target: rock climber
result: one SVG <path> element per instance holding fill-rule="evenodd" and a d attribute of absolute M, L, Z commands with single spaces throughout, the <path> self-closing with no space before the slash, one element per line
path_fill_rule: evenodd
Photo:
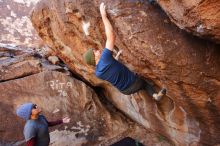
<path fill-rule="evenodd" d="M 143 89 L 147 91 L 148 94 L 156 100 L 158 101 L 166 94 L 166 90 L 167 89 L 163 88 L 157 93 L 156 93 L 152 85 L 147 81 L 143 79 L 134 73 L 130 71 L 127 67 L 118 61 L 119 55 L 120 55 L 122 51 L 118 52 L 115 58 L 113 57 L 112 52 L 114 47 L 115 41 L 115 36 L 112 25 L 107 17 L 106 11 L 106 7 L 104 3 L 100 3 L 100 11 L 102 19 L 104 24 L 106 37 L 107 38 L 104 50 L 103 49 L 102 55 L 99 50 L 91 49 L 87 50 L 83 55 L 83 59 L 87 64 L 91 65 L 96 66 L 95 75 L 99 78 L 103 80 L 105 80 L 109 82 L 114 86 L 122 93 L 126 95 L 129 95 Z"/>
<path fill-rule="evenodd" d="M 26 123 L 23 131 L 26 143 L 27 146 L 48 146 L 50 142 L 49 132 L 48 127 L 54 126 L 63 123 L 68 123 L 70 122 L 70 118 L 66 117 L 60 120 L 48 122 L 46 118 L 41 114 L 41 110 L 36 104 L 30 103 L 25 103 L 18 107 L 16 112 L 19 117 L 26 120 Z"/>

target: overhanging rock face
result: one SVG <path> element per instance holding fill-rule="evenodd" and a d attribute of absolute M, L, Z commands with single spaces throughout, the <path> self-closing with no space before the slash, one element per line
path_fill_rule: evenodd
<path fill-rule="evenodd" d="M 157 0 L 158 3 L 168 15 L 173 22 L 179 27 L 188 31 L 198 36 L 204 37 L 208 39 L 212 40 L 218 43 L 220 43 L 220 1 L 218 0 L 184 0 L 180 1 L 174 0 Z"/>
<path fill-rule="evenodd" d="M 105 0 L 109 17 L 114 27 L 117 36 L 116 49 L 122 49 L 123 53 L 120 61 L 122 62 L 133 71 L 146 78 L 150 79 L 159 87 L 166 86 L 168 89 L 168 95 L 159 103 L 154 102 L 144 91 L 128 96 L 122 95 L 113 87 L 107 83 L 96 78 L 94 74 L 94 68 L 86 65 L 82 60 L 83 53 L 89 48 L 103 49 L 105 42 L 104 28 L 102 22 L 99 12 L 99 4 L 104 1 L 95 0 L 91 1 L 84 0 L 76 1 L 72 0 L 56 1 L 50 1 L 42 0 L 35 8 L 31 16 L 32 22 L 39 35 L 56 53 L 70 68 L 74 72 L 80 77 L 86 80 L 95 86 L 99 86 L 103 87 L 104 93 L 114 105 L 128 116 L 145 127 L 161 133 L 178 145 L 203 144 L 209 144 L 214 145 L 220 143 L 219 135 L 220 131 L 220 127 L 218 123 L 220 122 L 220 73 L 219 46 L 203 40 L 193 37 L 177 28 L 159 8 L 149 4 L 148 2 L 141 2 L 136 0 L 128 1 L 121 0 L 115 1 Z"/>

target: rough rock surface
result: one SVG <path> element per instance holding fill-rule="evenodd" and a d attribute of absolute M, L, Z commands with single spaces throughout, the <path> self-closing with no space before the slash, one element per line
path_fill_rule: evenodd
<path fill-rule="evenodd" d="M 77 139 L 77 135 L 80 139 L 79 143 L 86 143 L 88 140 L 92 146 L 93 143 L 97 143 L 108 138 L 115 137 L 118 133 L 124 132 L 128 127 L 125 121 L 123 121 L 115 115 L 112 117 L 99 101 L 98 97 L 92 89 L 88 87 L 82 82 L 67 76 L 65 74 L 57 72 L 42 72 L 37 74 L 26 77 L 16 80 L 8 81 L 0 84 L 1 93 L 1 103 L 3 103 L 1 106 L 1 111 L 6 111 L 3 109 L 7 107 L 8 114 L 4 113 L 6 117 L 2 119 L 1 124 L 2 126 L 6 125 L 11 127 L 6 132 L 12 134 L 14 126 L 7 124 L 13 118 L 6 116 L 9 115 L 13 116 L 20 123 L 21 119 L 15 117 L 14 112 L 17 106 L 25 102 L 32 102 L 38 105 L 43 108 L 44 114 L 51 120 L 55 120 L 62 117 L 67 116 L 71 117 L 71 123 L 66 125 L 62 124 L 62 131 L 58 130 L 55 135 L 59 135 L 59 134 L 70 137 L 72 142 Z M 17 133 L 21 136 L 22 134 L 23 127 L 16 122 L 13 123 L 17 125 L 16 127 L 20 126 Z M 56 114 L 52 114 L 56 112 L 59 108 L 59 112 Z M 54 141 L 52 137 L 52 144 Z M 60 139 L 56 139 L 55 142 L 59 140 Z"/>
<path fill-rule="evenodd" d="M 38 36 L 31 23 L 29 16 L 31 11 L 36 4 L 39 0 L 0 0 L 0 35 L 0 43 L 7 44 L 9 43 L 21 46 L 33 46 L 31 47 L 41 46 L 43 43 L 41 39 Z"/>
<path fill-rule="evenodd" d="M 56 146 L 67 145 L 65 146 L 96 145 L 100 144 L 104 146 L 107 146 L 126 136 L 132 137 L 140 141 L 144 144 L 161 145 L 170 146 L 166 139 L 158 134 L 147 131 L 127 118 L 119 112 L 107 101 L 105 97 L 97 94 L 97 92 L 81 81 L 74 78 L 64 64 L 54 65 L 50 64 L 46 59 L 33 49 L 25 49 L 0 47 L 0 116 L 0 145 L 5 145 L 9 146 L 14 145 L 24 145 L 23 134 L 24 121 L 17 117 L 15 113 L 17 106 L 25 102 L 33 102 L 43 109 L 43 112 L 49 121 L 59 119 L 65 116 L 69 116 L 72 121 L 68 124 L 63 124 L 50 129 L 51 146 Z"/>
<path fill-rule="evenodd" d="M 220 43 L 220 1 L 218 0 L 180 0 L 182 1 L 174 0 L 157 0 L 158 4 L 162 7 L 169 17 L 176 25 L 182 29 L 184 29 L 198 36 L 201 36 L 212 40 L 218 43 Z"/>
<path fill-rule="evenodd" d="M 119 0 L 115 1 L 105 0 L 95 0 L 91 1 L 85 0 L 64 0 L 50 1 L 42 0 L 35 8 L 32 14 L 32 22 L 41 37 L 69 67 L 74 73 L 88 82 L 95 86 L 101 86 L 106 96 L 116 107 L 122 111 L 129 117 L 146 128 L 156 131 L 162 134 L 173 141 L 176 145 L 215 145 L 220 143 L 219 135 L 220 133 L 220 73 L 220 62 L 219 58 L 220 54 L 219 48 L 220 46 L 194 37 L 179 29 L 173 24 L 169 20 L 162 10 L 156 6 L 149 4 L 148 1 L 128 0 Z M 117 34 L 116 50 L 121 49 L 123 50 L 121 61 L 133 71 L 144 77 L 152 80 L 157 88 L 159 87 L 166 86 L 168 90 L 168 96 L 158 103 L 149 98 L 144 91 L 128 96 L 122 95 L 113 87 L 107 83 L 98 79 L 94 75 L 94 68 L 83 63 L 82 58 L 82 54 L 89 48 L 103 49 L 105 41 L 104 29 L 99 12 L 99 4 L 104 1 L 107 5 L 107 12 Z"/>

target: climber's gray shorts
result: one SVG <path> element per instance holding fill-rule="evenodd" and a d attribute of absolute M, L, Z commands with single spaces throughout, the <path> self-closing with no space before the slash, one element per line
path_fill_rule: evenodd
<path fill-rule="evenodd" d="M 135 81 L 127 88 L 126 89 L 121 91 L 123 94 L 128 95 L 132 94 L 142 89 L 143 89 L 144 81 L 139 77 L 137 77 Z"/>
<path fill-rule="evenodd" d="M 146 81 L 141 78 L 142 77 L 137 77 L 135 81 L 134 80 L 134 84 L 133 82 L 129 87 L 122 91 L 120 92 L 126 95 L 128 95 L 138 92 L 140 90 L 141 90 L 145 89 L 150 96 L 152 96 L 154 92 L 153 86 Z"/>

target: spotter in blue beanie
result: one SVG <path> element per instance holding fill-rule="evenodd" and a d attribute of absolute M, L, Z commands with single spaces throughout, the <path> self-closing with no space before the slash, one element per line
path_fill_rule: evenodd
<path fill-rule="evenodd" d="M 16 113 L 17 113 L 17 117 L 18 115 L 21 119 L 22 118 L 26 120 L 30 120 L 29 119 L 31 115 L 32 109 L 34 104 L 32 103 L 24 103 L 26 104 L 22 104 L 19 108 L 18 106 Z"/>

